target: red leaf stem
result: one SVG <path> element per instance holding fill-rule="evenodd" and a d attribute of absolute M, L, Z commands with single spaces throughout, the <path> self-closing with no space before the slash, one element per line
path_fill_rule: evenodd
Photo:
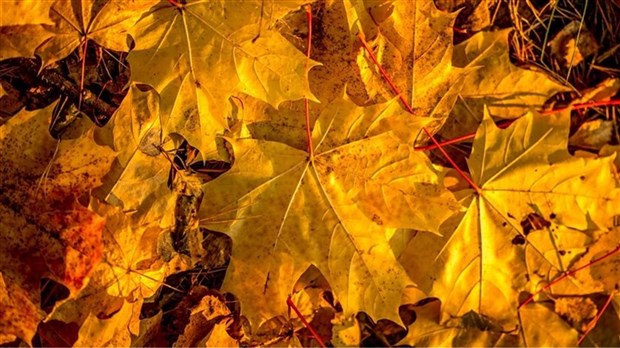
<path fill-rule="evenodd" d="M 424 132 L 428 135 L 431 140 L 446 158 L 453 167 L 463 179 L 467 181 L 471 188 L 475 190 L 478 194 L 482 193 L 481 189 L 474 183 L 470 177 L 461 170 L 443 148 L 441 144 L 439 144 L 432 134 L 425 128 L 423 128 Z"/>
<path fill-rule="evenodd" d="M 583 341 L 592 329 L 593 330 L 596 325 L 609 305 L 610 305 L 611 301 L 615 295 L 615 291 L 612 291 L 609 295 L 606 302 L 605 303 L 601 309 L 593 319 L 591 320 L 582 336 L 578 339 L 577 346 L 580 346 Z"/>
<path fill-rule="evenodd" d="M 574 104 L 570 106 L 562 108 L 543 111 L 540 111 L 541 114 L 546 115 L 564 111 L 569 110 L 579 110 L 603 106 L 620 106 L 620 100 L 616 99 L 604 101 L 593 101 L 584 103 L 580 103 Z"/>
<path fill-rule="evenodd" d="M 291 296 L 290 295 L 287 299 L 287 304 L 289 308 L 293 309 L 297 316 L 302 322 L 304 325 L 310 332 L 322 348 L 323 348 L 327 347 L 319 335 L 310 324 L 304 317 L 297 307 L 296 307 L 291 298 Z"/>
<path fill-rule="evenodd" d="M 182 7 L 182 4 L 178 2 L 175 0 L 167 0 L 169 3 L 176 7 L 180 7 L 178 8 Z"/>
<path fill-rule="evenodd" d="M 383 78 L 388 84 L 394 93 L 394 94 L 398 96 L 400 100 L 403 104 L 405 106 L 406 110 L 413 114 L 414 112 L 412 108 L 394 84 L 391 78 L 383 68 L 376 58 L 374 54 L 368 45 L 364 38 L 362 33 L 360 32 L 357 36 L 360 42 L 366 51 L 373 62 L 378 68 Z"/>
<path fill-rule="evenodd" d="M 449 145 L 463 141 L 471 139 L 475 137 L 476 132 L 472 132 L 461 136 L 437 143 L 442 146 Z M 414 147 L 415 150 L 420 151 L 424 151 L 436 149 L 439 146 L 435 144 L 429 144 L 429 145 L 417 147 Z M 497 123 L 496 126 L 502 129 L 506 128 L 512 124 L 516 119 L 509 120 L 504 120 Z"/>
<path fill-rule="evenodd" d="M 605 106 L 620 106 L 620 100 L 609 100 L 607 101 L 589 102 L 585 103 L 575 104 L 569 107 L 557 109 L 542 111 L 538 112 L 543 115 L 548 115 L 568 110 L 581 110 L 594 107 Z M 449 145 L 474 138 L 476 133 L 472 132 L 458 137 L 438 143 L 443 146 Z M 423 151 L 432 150 L 438 147 L 434 144 L 428 144 L 430 145 L 415 147 L 415 150 L 419 151 Z M 497 123 L 497 126 L 502 129 L 507 127 L 517 119 L 513 119 L 511 120 L 505 120 Z"/>
<path fill-rule="evenodd" d="M 566 278 L 575 274 L 580 271 L 593 265 L 607 258 L 620 251 L 620 245 L 609 252 L 602 256 L 589 262 L 589 263 L 574 270 L 567 272 L 558 278 L 549 283 L 539 290 L 530 296 L 523 302 L 518 306 L 518 310 L 532 301 L 535 296 L 548 289 L 555 284 Z"/>

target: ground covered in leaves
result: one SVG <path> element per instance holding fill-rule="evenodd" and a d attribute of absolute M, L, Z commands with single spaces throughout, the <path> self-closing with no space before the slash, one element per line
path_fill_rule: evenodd
<path fill-rule="evenodd" d="M 620 83 L 620 3 L 613 1 L 525 0 L 217 0 L 14 0 L 0 3 L 0 344 L 10 346 L 231 346 L 620 346 L 620 123 L 617 118 Z"/>

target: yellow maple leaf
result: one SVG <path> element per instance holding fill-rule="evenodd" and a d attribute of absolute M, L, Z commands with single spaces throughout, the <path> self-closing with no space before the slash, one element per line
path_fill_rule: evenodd
<path fill-rule="evenodd" d="M 415 183 L 439 187 L 437 175 L 424 155 L 415 151 L 391 129 L 404 129 L 415 134 L 429 118 L 415 118 L 403 112 L 397 100 L 364 108 L 358 107 L 346 98 L 327 104 L 312 131 L 313 155 L 278 142 L 249 139 L 231 139 L 235 161 L 230 171 L 202 187 L 210 204 L 203 204 L 200 215 L 208 228 L 227 232 L 233 239 L 232 259 L 224 283 L 224 289 L 238 295 L 243 305 L 243 312 L 254 326 L 286 310 L 286 299 L 297 279 L 313 263 L 329 282 L 347 315 L 362 310 L 377 318 L 389 318 L 398 322 L 397 310 L 403 288 L 411 284 L 393 255 L 385 234 L 385 227 L 402 222 L 390 213 L 390 201 L 401 202 L 412 196 L 408 208 L 401 211 L 409 218 L 409 226 L 434 231 L 441 222 L 459 208 L 453 200 L 433 201 L 433 197 L 415 196 Z M 408 165 L 412 168 L 404 177 L 391 177 L 396 186 L 402 185 L 403 191 L 390 187 L 390 168 Z M 434 206 L 441 216 L 431 222 L 418 212 L 425 205 Z M 383 195 L 368 194 L 382 188 L 387 188 Z M 362 201 L 377 211 L 358 207 Z M 393 127 L 399 119 L 402 127 Z"/>
<path fill-rule="evenodd" d="M 142 301 L 138 301 L 131 303 L 124 300 L 119 310 L 111 318 L 99 318 L 94 314 L 90 314 L 82 324 L 78 333 L 78 339 L 73 345 L 77 347 L 90 346 L 105 347 L 110 346 L 114 347 L 129 346 L 131 342 L 131 337 L 129 327 L 134 325 L 138 322 Z"/>
<path fill-rule="evenodd" d="M 494 32 L 482 32 L 454 47 L 454 65 L 461 67 L 468 67 L 472 70 L 465 78 L 464 82 L 467 87 L 462 90 L 460 94 L 465 100 L 457 104 L 452 112 L 456 115 L 470 115 L 475 118 L 479 118 L 483 113 L 486 106 L 492 116 L 501 118 L 510 119 L 521 116 L 529 111 L 540 110 L 545 102 L 556 93 L 569 90 L 568 88 L 550 78 L 548 74 L 541 70 L 520 68 L 511 63 L 509 51 L 509 40 L 510 30 L 503 30 Z M 468 131 L 461 128 L 460 132 Z"/>
<path fill-rule="evenodd" d="M 152 296 L 158 289 L 167 273 L 167 264 L 161 260 L 157 252 L 157 239 L 162 230 L 157 224 L 151 224 L 134 226 L 128 216 L 124 214 L 120 210 L 95 200 L 90 204 L 94 211 L 106 217 L 106 226 L 103 232 L 104 249 L 102 262 L 93 275 L 98 283 L 104 287 L 109 295 L 118 297 L 143 299 Z"/>
<path fill-rule="evenodd" d="M 134 212 L 134 219 L 139 219 L 143 224 L 156 221 L 163 227 L 173 225 L 173 214 L 175 199 L 174 193 L 168 186 L 168 179 L 171 165 L 163 152 L 166 151 L 163 137 L 159 111 L 159 98 L 153 90 L 143 91 L 133 84 L 129 90 L 127 95 L 109 123 L 103 128 L 97 131 L 98 136 L 102 142 L 118 151 L 117 158 L 103 185 L 99 190 L 108 202 L 117 205 L 121 204 L 126 212 Z"/>
<path fill-rule="evenodd" d="M 432 0 L 400 1 L 375 0 L 371 1 L 347 0 L 347 15 L 353 35 L 361 35 L 368 40 L 368 45 L 376 51 L 377 60 L 385 70 L 389 72 L 392 81 L 407 102 L 419 116 L 428 116 L 443 119 L 449 114 L 463 84 L 463 75 L 465 71 L 452 65 L 452 28 L 456 15 L 442 12 L 437 9 Z M 362 72 L 362 77 L 371 95 L 378 93 L 384 97 L 393 95 L 393 91 L 387 88 L 382 76 L 378 73 L 374 63 L 364 51 L 357 62 Z M 375 86 L 385 86 L 380 89 Z"/>
<path fill-rule="evenodd" d="M 132 80 L 152 85 L 161 96 L 164 136 L 177 132 L 201 152 L 203 158 L 215 155 L 215 136 L 226 128 L 230 106 L 227 100 L 233 93 L 242 92 L 266 101 L 277 107 L 284 100 L 312 97 L 307 80 L 307 70 L 317 64 L 307 58 L 279 34 L 269 29 L 271 23 L 293 8 L 299 8 L 305 1 L 243 1 L 234 0 L 223 2 L 214 1 L 181 3 L 177 6 L 163 0 L 144 16 L 131 31 L 136 40 L 136 47 L 129 57 L 132 68 Z"/>
<path fill-rule="evenodd" d="M 558 263 L 558 244 L 553 245 L 555 253 L 547 253 L 548 243 L 535 239 L 529 240 L 519 224 L 532 212 L 557 223 L 580 230 L 611 227 L 620 207 L 620 190 L 618 181 L 612 176 L 613 158 L 589 159 L 573 157 L 566 150 L 569 121 L 566 114 L 541 116 L 530 114 L 518 120 L 506 130 L 499 130 L 487 114 L 475 138 L 471 156 L 468 161 L 473 183 L 480 191 L 471 197 L 468 210 L 455 231 L 442 240 L 435 239 L 432 243 L 438 246 L 433 255 L 420 249 L 429 248 L 428 241 L 413 243 L 420 252 L 435 261 L 415 269 L 432 296 L 442 298 L 444 311 L 449 315 L 458 316 L 472 310 L 495 319 L 507 329 L 515 327 L 517 320 L 518 292 L 526 287 L 529 279 L 521 244 L 533 249 L 529 252 L 541 254 L 532 264 L 546 262 L 553 270 Z M 514 243 L 515 236 L 520 236 L 522 243 Z"/>

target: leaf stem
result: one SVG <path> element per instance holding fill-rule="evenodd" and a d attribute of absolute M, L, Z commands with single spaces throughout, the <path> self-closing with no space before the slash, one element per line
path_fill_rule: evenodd
<path fill-rule="evenodd" d="M 580 103 L 570 106 L 562 108 L 549 110 L 541 110 L 538 112 L 542 115 L 548 115 L 568 110 L 579 110 L 602 106 L 620 106 L 620 99 L 611 99 L 613 100 Z M 449 139 L 438 143 L 443 146 L 449 145 L 474 138 L 476 133 L 472 132 L 452 139 Z M 415 150 L 420 151 L 426 151 L 436 149 L 438 146 L 434 144 L 429 144 L 429 145 L 414 147 Z M 497 127 L 504 129 L 509 126 L 517 119 L 512 119 L 510 120 L 504 120 L 497 123 Z"/>
<path fill-rule="evenodd" d="M 437 142 L 433 135 L 424 127 L 423 129 L 424 131 L 435 145 L 446 158 L 453 167 L 463 179 L 467 181 L 471 188 L 475 190 L 480 196 L 482 193 L 481 189 L 474 183 L 472 179 L 461 170 L 443 148 L 441 144 Z"/>
<path fill-rule="evenodd" d="M 531 302 L 534 298 L 536 296 L 542 292 L 548 289 L 562 280 L 577 273 L 578 272 L 595 264 L 607 258 L 620 251 L 620 243 L 618 246 L 609 252 L 602 256 L 598 258 L 593 260 L 587 264 L 564 274 L 558 278 L 552 281 L 531 295 L 523 302 L 519 304 L 518 309 L 526 305 Z"/>
<path fill-rule="evenodd" d="M 415 151 L 423 151 L 432 150 L 438 148 L 438 145 L 444 146 L 449 145 L 463 141 L 471 139 L 475 137 L 476 132 L 472 132 L 458 137 L 440 142 L 436 145 L 437 144 L 432 144 L 424 146 L 414 147 Z M 504 120 L 497 123 L 496 126 L 502 129 L 506 128 L 513 123 L 517 119 L 513 119 L 509 120 Z"/>
<path fill-rule="evenodd" d="M 310 127 L 310 121 L 309 102 L 307 98 L 304 98 L 304 104 L 305 120 L 307 141 L 307 145 L 309 157 L 311 159 L 313 158 L 313 154 L 312 133 Z M 308 31 L 306 56 L 308 59 L 306 62 L 306 69 L 307 67 L 307 63 L 310 58 L 311 53 L 312 39 L 312 10 L 311 5 L 304 6 L 306 13 L 307 25 Z"/>
<path fill-rule="evenodd" d="M 620 106 L 620 99 L 611 99 L 613 100 L 602 101 L 579 103 L 569 106 L 562 108 L 543 111 L 540 111 L 540 114 L 547 115 L 568 110 L 579 110 L 596 107 L 603 106 Z"/>
<path fill-rule="evenodd" d="M 366 51 L 373 62 L 378 68 L 383 78 L 388 84 L 392 90 L 394 94 L 398 96 L 400 100 L 405 107 L 407 111 L 408 111 L 412 114 L 414 114 L 413 108 L 409 104 L 392 81 L 390 77 L 380 64 L 372 51 L 365 40 L 361 32 L 356 36 Z"/>
<path fill-rule="evenodd" d="M 286 302 L 289 308 L 293 309 L 297 316 L 302 322 L 304 325 L 310 332 L 322 348 L 325 348 L 326 346 L 323 340 L 310 324 L 304 317 L 297 307 L 295 305 L 292 300 L 290 295 L 289 295 Z"/>
<path fill-rule="evenodd" d="M 583 341 L 589 333 L 591 331 L 592 331 L 602 316 L 605 311 L 608 307 L 610 305 L 611 301 L 615 295 L 615 291 L 612 291 L 609 295 L 605 303 L 601 309 L 593 319 L 588 324 L 586 329 L 582 336 L 579 339 L 576 346 L 580 346 Z"/>
<path fill-rule="evenodd" d="M 81 110 L 82 99 L 83 97 L 84 91 L 85 69 L 86 59 L 88 44 L 88 37 L 85 37 L 83 45 L 82 60 L 81 72 L 80 85 L 79 93 L 78 110 L 82 111 Z"/>

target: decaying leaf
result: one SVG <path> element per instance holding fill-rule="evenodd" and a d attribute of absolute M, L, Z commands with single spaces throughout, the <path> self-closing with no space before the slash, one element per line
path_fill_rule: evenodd
<path fill-rule="evenodd" d="M 0 344 L 4 344 L 12 342 L 17 338 L 19 338 L 26 342 L 30 342 L 35 334 L 38 323 L 43 317 L 43 313 L 32 303 L 30 298 L 20 286 L 13 284 L 0 273 Z"/>
<path fill-rule="evenodd" d="M 67 286 L 73 295 L 84 286 L 91 272 L 101 259 L 102 254 L 101 237 L 104 220 L 78 202 L 78 197 L 87 193 L 99 183 L 109 163 L 111 153 L 94 142 L 91 131 L 81 138 L 59 143 L 48 134 L 51 107 L 32 112 L 21 111 L 0 128 L 0 160 L 4 164 L 0 173 L 0 225 L 1 251 L 0 264 L 4 277 L 23 289 L 33 303 L 39 302 L 40 277 L 47 277 Z"/>
<path fill-rule="evenodd" d="M 596 316 L 597 312 L 597 308 L 593 301 L 589 298 L 562 297 L 555 301 L 555 312 L 563 316 L 567 317 L 570 322 L 578 328 L 584 328 L 586 323 Z"/>
<path fill-rule="evenodd" d="M 599 49 L 600 45 L 584 23 L 579 21 L 573 21 L 569 23 L 560 31 L 556 35 L 548 44 L 553 55 L 567 67 L 577 65 L 590 56 L 596 53 Z"/>

